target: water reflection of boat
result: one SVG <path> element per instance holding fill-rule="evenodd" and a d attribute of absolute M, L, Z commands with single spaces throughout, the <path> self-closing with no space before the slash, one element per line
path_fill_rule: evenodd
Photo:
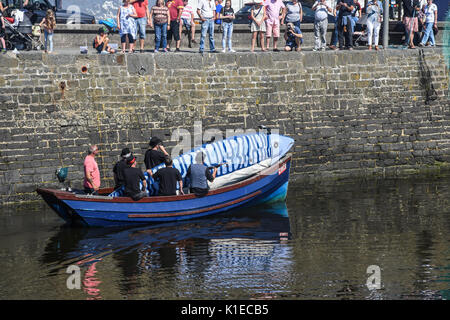
<path fill-rule="evenodd" d="M 51 238 L 41 259 L 42 263 L 65 266 L 76 263 L 81 264 L 99 260 L 111 254 L 119 256 L 134 252 L 140 257 L 146 251 L 156 251 L 163 248 L 176 248 L 181 246 L 210 243 L 213 248 L 211 254 L 218 248 L 217 244 L 227 241 L 259 241 L 259 243 L 275 241 L 279 243 L 280 237 L 289 232 L 289 220 L 285 203 L 280 202 L 274 204 L 254 207 L 251 212 L 240 210 L 235 210 L 225 214 L 207 218 L 160 225 L 152 225 L 130 228 L 71 228 L 61 227 L 58 233 Z"/>

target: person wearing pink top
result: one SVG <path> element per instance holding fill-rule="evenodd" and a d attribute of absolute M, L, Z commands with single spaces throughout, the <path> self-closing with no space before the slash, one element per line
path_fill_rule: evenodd
<path fill-rule="evenodd" d="M 83 183 L 85 193 L 90 194 L 96 194 L 100 187 L 100 174 L 97 162 L 96 163 L 95 157 L 98 152 L 98 147 L 95 145 L 89 147 L 88 155 L 84 158 L 84 185 Z"/>
<path fill-rule="evenodd" d="M 266 25 L 266 36 L 267 42 L 266 49 L 269 49 L 270 39 L 273 34 L 273 51 L 280 51 L 277 47 L 277 43 L 280 35 L 280 18 L 283 22 L 286 14 L 286 8 L 282 0 L 267 0 L 265 1 L 267 20 L 265 21 Z M 280 9 L 282 12 L 280 17 Z"/>

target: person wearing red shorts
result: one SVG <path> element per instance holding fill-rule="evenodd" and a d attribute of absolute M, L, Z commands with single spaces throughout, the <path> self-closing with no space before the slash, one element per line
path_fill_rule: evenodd
<path fill-rule="evenodd" d="M 278 39 L 280 35 L 280 18 L 283 22 L 286 14 L 286 8 L 282 0 L 267 0 L 265 3 L 266 8 L 267 20 L 265 21 L 266 25 L 266 34 L 267 44 L 266 49 L 269 49 L 270 43 L 270 39 L 273 35 L 273 51 L 279 51 L 277 45 Z M 280 10 L 282 11 L 280 17 Z"/>

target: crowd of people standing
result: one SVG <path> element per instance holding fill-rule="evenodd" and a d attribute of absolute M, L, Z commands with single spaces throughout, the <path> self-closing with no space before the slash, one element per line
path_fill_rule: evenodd
<path fill-rule="evenodd" d="M 233 25 L 235 13 L 230 0 L 198 0 L 196 13 L 187 0 L 160 0 L 150 9 L 148 5 L 148 0 L 123 0 L 123 4 L 119 10 L 117 16 L 122 42 L 122 52 L 125 52 L 125 41 L 128 36 L 129 52 L 134 52 L 134 44 L 135 38 L 139 37 L 141 51 L 143 51 L 146 24 L 155 29 L 155 52 L 162 51 L 166 52 L 171 50 L 171 40 L 175 41 L 175 52 L 180 51 L 180 43 L 183 26 L 186 27 L 190 49 L 195 42 L 195 35 L 196 19 L 200 21 L 200 33 L 199 50 L 201 54 L 205 49 L 206 36 L 208 36 L 209 52 L 216 52 L 214 37 L 215 25 L 219 25 L 219 29 L 222 33 L 222 52 L 234 52 L 232 43 Z M 312 7 L 314 14 L 314 51 L 326 50 L 327 46 L 326 36 L 329 18 L 334 19 L 335 27 L 328 47 L 333 50 L 353 50 L 353 35 L 356 23 L 362 17 L 367 30 L 367 40 L 368 50 L 379 49 L 380 28 L 383 17 L 383 3 L 379 0 L 366 0 L 363 6 L 358 0 L 316 0 Z M 262 51 L 268 51 L 272 45 L 273 51 L 279 51 L 278 42 L 280 37 L 281 25 L 286 25 L 284 37 L 285 42 L 284 51 L 300 51 L 303 40 L 301 25 L 303 17 L 303 8 L 300 0 L 293 0 L 286 2 L 279 0 L 254 0 L 250 11 L 251 49 L 253 53 L 258 37 Z M 423 24 L 424 34 L 420 45 L 430 44 L 435 45 L 434 33 L 437 27 L 437 7 L 432 0 L 402 0 L 404 16 L 403 21 L 405 27 L 407 40 L 410 48 L 414 48 L 412 41 L 414 33 L 418 31 L 419 23 Z"/>
<path fill-rule="evenodd" d="M 155 52 L 180 51 L 183 26 L 187 30 L 189 48 L 196 42 L 195 37 L 196 21 L 200 23 L 199 53 L 204 53 L 207 34 L 210 52 L 217 52 L 214 40 L 215 25 L 222 33 L 222 52 L 235 52 L 232 39 L 235 14 L 231 0 L 197 0 L 196 11 L 188 0 L 157 0 L 155 5 L 150 8 L 148 0 L 123 0 L 116 17 L 119 32 L 122 53 L 144 52 L 147 26 L 155 30 Z M 328 48 L 334 50 L 353 50 L 355 24 L 363 19 L 367 30 L 367 44 L 369 50 L 378 49 L 381 24 L 383 17 L 383 3 L 379 0 L 316 0 L 311 8 L 314 12 L 314 51 L 327 49 L 326 37 L 329 19 L 333 21 L 335 26 Z M 268 51 L 272 45 L 273 51 L 280 51 L 278 44 L 282 25 L 286 25 L 284 36 L 284 51 L 300 51 L 303 41 L 301 26 L 303 18 L 303 7 L 299 0 L 254 0 L 250 11 L 251 51 L 254 52 L 258 37 L 262 51 Z M 419 46 L 435 46 L 435 33 L 437 33 L 437 7 L 432 0 L 400 0 L 402 4 L 405 35 L 409 48 L 415 48 L 414 39 L 422 25 L 423 34 Z M 39 25 L 44 29 L 45 51 L 53 52 L 53 32 L 56 27 L 56 21 L 53 11 L 49 9 L 46 16 Z M 94 40 L 94 47 L 100 53 L 116 53 L 109 45 L 109 38 L 102 27 Z M 0 43 L 5 53 L 5 21 L 2 14 L 5 10 L 0 1 Z M 358 1 L 365 1 L 364 6 Z M 24 7 L 29 1 L 25 0 Z"/>

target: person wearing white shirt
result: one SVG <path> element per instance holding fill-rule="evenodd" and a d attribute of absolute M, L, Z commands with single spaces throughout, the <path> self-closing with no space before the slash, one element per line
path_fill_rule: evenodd
<path fill-rule="evenodd" d="M 424 10 L 425 18 L 424 27 L 425 25 L 425 31 L 422 40 L 419 45 L 419 46 L 424 47 L 428 40 L 429 40 L 430 44 L 429 46 L 435 46 L 435 41 L 433 28 L 437 28 L 437 12 L 438 8 L 437 8 L 436 4 L 433 3 L 433 0 L 428 0 L 426 5 L 423 10 Z"/>
<path fill-rule="evenodd" d="M 321 50 L 325 51 L 326 43 L 326 35 L 328 23 L 328 15 L 334 10 L 330 7 L 325 0 L 317 0 L 312 7 L 312 9 L 315 13 L 314 29 L 315 45 L 313 51 Z"/>
<path fill-rule="evenodd" d="M 372 44 L 374 44 L 376 50 L 378 50 L 379 32 L 381 25 L 383 10 L 383 6 L 381 2 L 377 0 L 372 0 L 367 3 L 366 7 L 367 19 L 367 27 L 368 49 L 372 51 Z"/>
<path fill-rule="evenodd" d="M 199 47 L 199 52 L 203 54 L 204 48 L 204 44 L 207 31 L 209 35 L 209 40 L 210 52 L 216 52 L 215 48 L 214 39 L 214 20 L 216 16 L 216 8 L 214 0 L 199 0 L 197 8 L 197 13 L 201 21 L 201 35 Z"/>

